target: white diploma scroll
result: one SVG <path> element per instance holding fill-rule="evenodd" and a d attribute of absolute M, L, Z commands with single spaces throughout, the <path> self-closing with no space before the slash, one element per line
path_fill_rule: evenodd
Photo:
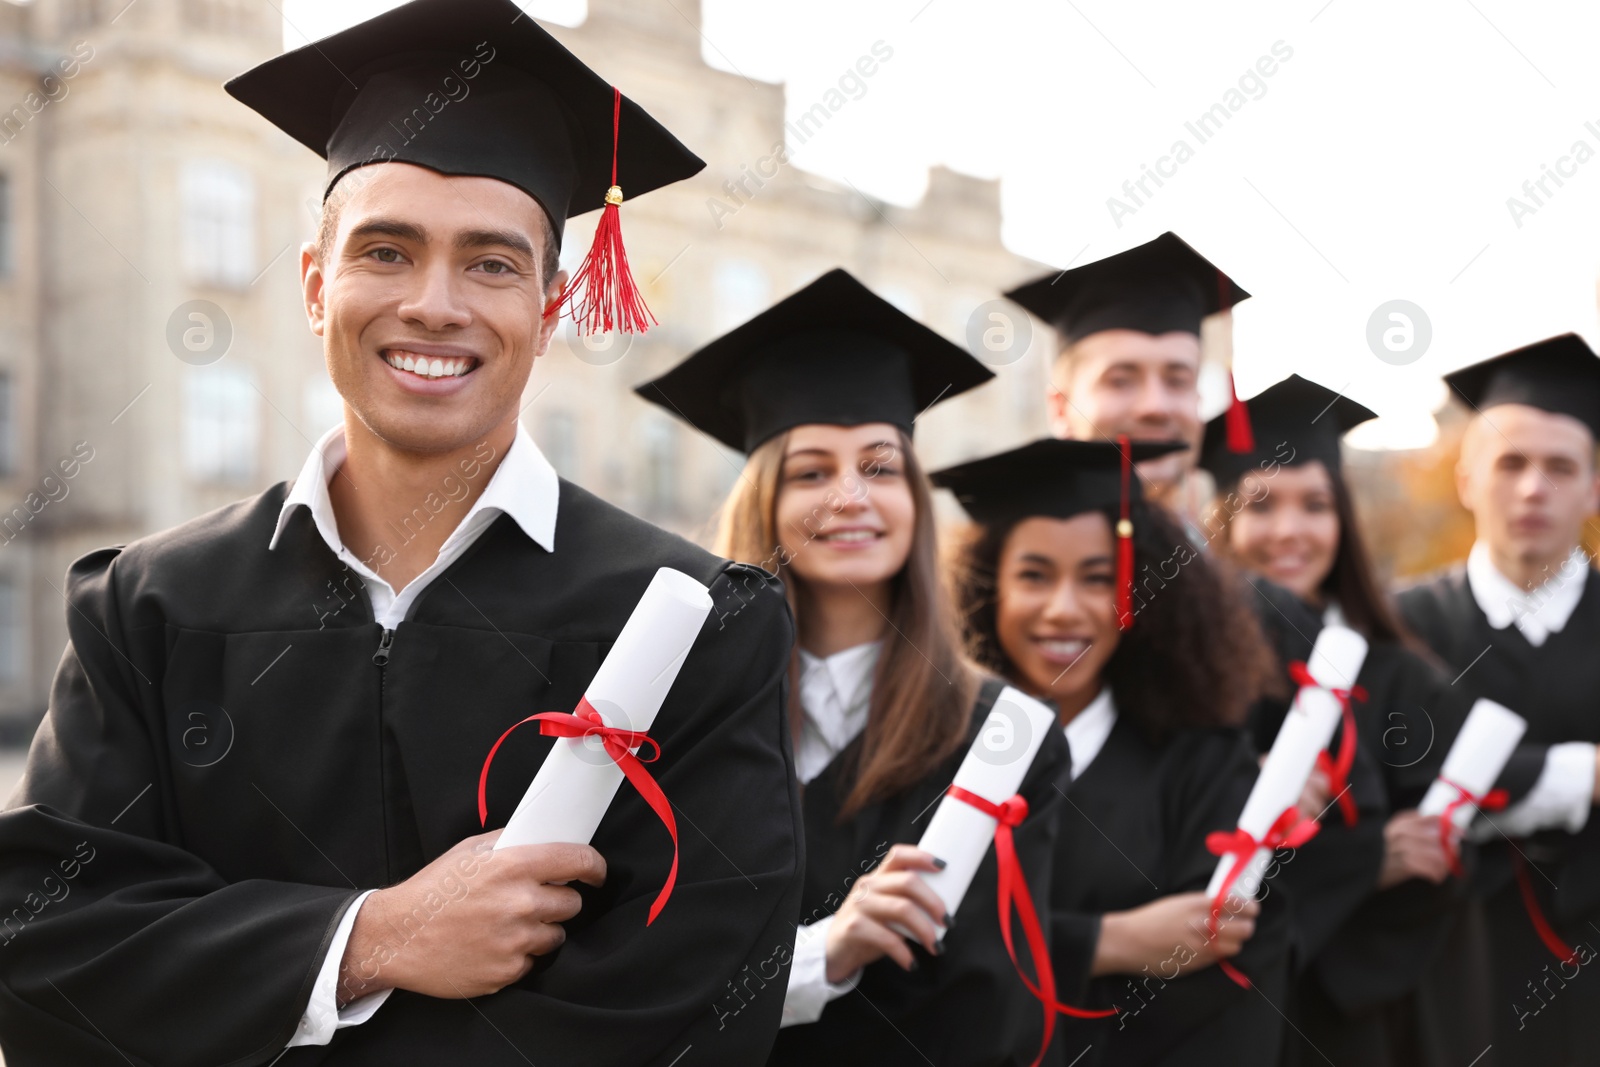
<path fill-rule="evenodd" d="M 1009 686 L 1002 691 L 957 771 L 953 784 L 998 805 L 1016 794 L 1048 732 L 1060 728 L 1053 709 Z M 998 825 L 997 820 L 958 798 L 946 795 L 940 801 L 917 847 L 947 862 L 944 869 L 921 875 L 946 905 L 946 913 L 954 915 L 993 841 Z"/>
<path fill-rule="evenodd" d="M 1319 687 L 1301 687 L 1295 698 L 1240 815 L 1238 826 L 1259 841 L 1288 807 L 1296 806 L 1316 763 L 1317 754 L 1327 746 L 1342 718 L 1343 705 L 1330 689 L 1348 690 L 1354 687 L 1368 649 L 1367 641 L 1355 631 L 1341 626 L 1326 626 L 1318 635 L 1307 665 Z M 1271 849 L 1258 848 L 1252 860 L 1231 886 L 1230 895 L 1245 901 L 1254 898 L 1273 854 Z M 1214 899 L 1233 868 L 1234 856 L 1221 856 L 1206 893 Z"/>
<path fill-rule="evenodd" d="M 1481 797 L 1489 792 L 1524 734 L 1527 724 L 1522 717 L 1494 701 L 1477 699 L 1441 767 L 1440 777 L 1431 784 L 1418 809 L 1423 816 L 1441 815 L 1461 794 L 1445 780 L 1468 790 L 1472 795 Z M 1462 803 L 1452 811 L 1451 820 L 1464 831 L 1478 810 L 1472 803 Z"/>
<path fill-rule="evenodd" d="M 713 605 L 708 589 L 694 578 L 668 567 L 658 570 L 586 691 L 586 699 L 605 719 L 607 725 L 635 731 L 649 731 Z M 550 843 L 589 843 L 623 780 L 623 771 L 607 756 L 598 738 L 558 738 L 495 844 L 495 849 L 515 845 Z"/>

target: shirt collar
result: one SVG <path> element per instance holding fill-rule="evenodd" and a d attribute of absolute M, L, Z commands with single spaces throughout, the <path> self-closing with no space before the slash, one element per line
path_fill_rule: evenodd
<path fill-rule="evenodd" d="M 1537 647 L 1551 634 L 1563 629 L 1582 597 L 1589 567 L 1587 555 L 1577 546 L 1555 575 L 1533 590 L 1524 590 L 1501 573 L 1493 564 L 1487 544 L 1478 540 L 1470 551 L 1466 566 L 1468 584 L 1475 600 L 1493 629 L 1503 629 L 1514 624 Z"/>
<path fill-rule="evenodd" d="M 800 649 L 802 700 L 806 717 L 835 751 L 842 750 L 860 731 L 864 725 L 870 701 L 871 683 L 882 642 L 873 641 L 842 650 L 824 658 Z"/>
<path fill-rule="evenodd" d="M 1065 725 L 1064 730 L 1070 750 L 1073 780 L 1079 778 L 1098 755 L 1116 722 L 1117 714 L 1109 685 L 1104 685 L 1094 699 Z"/>
<path fill-rule="evenodd" d="M 515 437 L 480 496 L 446 541 L 446 546 L 472 528 L 475 522 L 490 521 L 495 513 L 509 514 L 527 536 L 546 550 L 553 552 L 559 490 L 559 477 L 519 419 Z M 343 547 L 327 484 L 348 456 L 343 424 L 330 428 L 313 446 L 280 509 L 278 519 L 268 547 L 274 549 L 293 509 L 300 505 L 309 508 L 318 531 L 336 556 Z M 479 519 L 480 512 L 489 515 L 491 519 Z"/>

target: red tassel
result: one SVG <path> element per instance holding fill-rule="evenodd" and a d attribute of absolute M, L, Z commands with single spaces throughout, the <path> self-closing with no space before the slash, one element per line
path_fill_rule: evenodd
<path fill-rule="evenodd" d="M 1133 622 L 1132 595 L 1134 556 L 1132 537 L 1133 528 L 1130 517 L 1131 462 L 1129 438 L 1124 434 L 1119 434 L 1117 441 L 1121 457 L 1121 477 L 1120 516 L 1116 531 L 1117 541 L 1117 609 L 1119 630 L 1128 630 Z"/>
<path fill-rule="evenodd" d="M 580 334 L 613 332 L 643 333 L 657 321 L 649 310 L 631 274 L 621 232 L 619 206 L 623 199 L 622 189 L 617 185 L 617 146 L 622 95 L 614 86 L 613 154 L 611 184 L 605 199 L 606 203 L 590 249 L 556 303 L 544 312 L 547 317 L 571 304 L 571 314 Z"/>
<path fill-rule="evenodd" d="M 1230 452 L 1237 454 L 1251 453 L 1256 449 L 1248 407 L 1238 398 L 1233 377 L 1230 370 L 1229 376 L 1230 388 L 1230 404 L 1226 414 L 1226 429 L 1227 447 Z"/>

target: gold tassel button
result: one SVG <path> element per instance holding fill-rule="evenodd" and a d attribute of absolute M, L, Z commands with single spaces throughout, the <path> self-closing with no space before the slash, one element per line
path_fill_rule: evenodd
<path fill-rule="evenodd" d="M 1130 519 L 1123 518 L 1118 521 L 1116 528 L 1117 536 L 1123 538 L 1130 538 L 1133 534 L 1133 525 Z"/>
<path fill-rule="evenodd" d="M 620 205 L 623 200 L 623 192 L 620 186 L 614 185 L 608 189 L 605 198 L 605 203 L 609 205 Z"/>

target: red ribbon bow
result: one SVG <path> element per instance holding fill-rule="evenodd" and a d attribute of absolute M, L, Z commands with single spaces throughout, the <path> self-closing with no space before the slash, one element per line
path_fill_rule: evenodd
<path fill-rule="evenodd" d="M 1039 1055 L 1034 1061 L 1034 1067 L 1041 1062 L 1051 1042 L 1057 1012 L 1078 1018 L 1103 1018 L 1116 1014 L 1119 1009 L 1089 1010 L 1058 1003 L 1052 965 L 1040 922 L 1023 875 L 1015 846 L 1013 830 L 1027 818 L 1028 806 L 1023 796 L 1015 795 L 998 804 L 952 783 L 947 791 L 948 795 L 965 803 L 996 820 L 995 845 L 998 870 L 998 911 L 1003 942 L 1021 980 L 1044 1007 L 1044 1030 Z M 1011 912 L 1014 904 L 1038 977 L 1037 986 L 1023 970 L 1015 949 L 1011 924 Z"/>
<path fill-rule="evenodd" d="M 1218 921 L 1225 901 L 1234 884 L 1261 847 L 1275 852 L 1281 846 L 1297 848 L 1309 841 L 1320 829 L 1319 822 L 1301 818 L 1297 807 L 1291 805 L 1285 809 L 1259 840 L 1243 828 L 1227 831 L 1218 831 L 1208 834 L 1205 841 L 1207 850 L 1218 857 L 1233 856 L 1234 862 L 1213 900 L 1207 922 L 1208 936 L 1215 939 L 1218 932 Z M 1250 988 L 1250 979 L 1225 959 L 1217 964 L 1234 982 L 1244 988 Z"/>
<path fill-rule="evenodd" d="M 665 905 L 674 887 L 678 868 L 678 837 L 672 808 L 660 787 L 642 764 L 659 759 L 659 745 L 644 732 L 628 730 L 606 725 L 603 718 L 585 697 L 579 701 L 575 713 L 545 712 L 531 715 L 508 728 L 491 747 L 482 767 L 478 789 L 478 807 L 481 824 L 487 825 L 486 783 L 490 766 L 498 749 L 513 730 L 526 722 L 539 721 L 541 735 L 568 738 L 600 737 L 606 753 L 617 765 L 665 826 L 672 840 L 674 853 L 671 869 L 649 912 L 647 925 L 653 922 Z M 653 751 L 648 760 L 641 760 L 631 749 L 648 745 Z"/>
<path fill-rule="evenodd" d="M 1483 795 L 1476 795 L 1462 786 L 1440 775 L 1440 781 L 1456 791 L 1457 797 L 1448 803 L 1440 817 L 1439 832 L 1441 846 L 1447 858 L 1451 872 L 1457 877 L 1462 877 L 1464 873 L 1459 857 L 1459 851 L 1451 837 L 1454 813 L 1461 806 L 1470 804 L 1484 811 L 1496 812 L 1504 809 L 1509 802 L 1509 795 L 1505 789 L 1494 789 Z"/>
<path fill-rule="evenodd" d="M 1349 790 L 1349 774 L 1354 762 L 1357 744 L 1357 730 L 1353 707 L 1353 700 L 1367 701 L 1367 692 L 1359 684 L 1348 689 L 1325 687 L 1315 679 L 1304 661 L 1294 661 L 1289 664 L 1289 675 L 1298 686 L 1325 689 L 1340 701 L 1342 712 L 1342 728 L 1339 753 L 1336 760 L 1330 757 L 1326 750 L 1319 752 L 1315 766 L 1328 777 L 1346 826 L 1354 826 L 1358 820 L 1357 805 Z"/>

